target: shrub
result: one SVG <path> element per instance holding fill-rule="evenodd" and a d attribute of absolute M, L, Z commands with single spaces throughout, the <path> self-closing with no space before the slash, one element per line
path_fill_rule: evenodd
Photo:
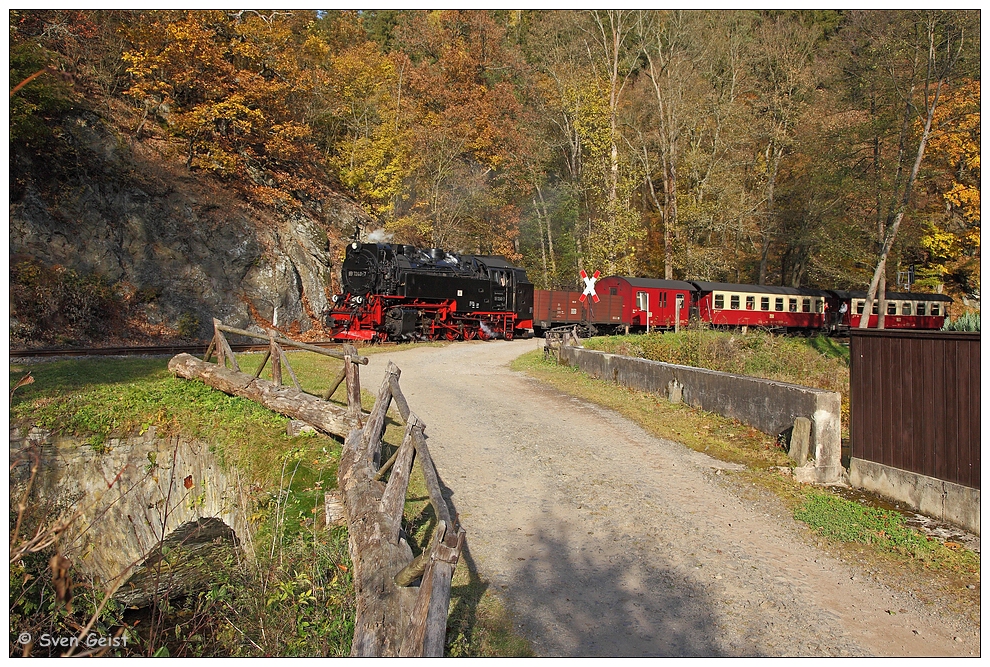
<path fill-rule="evenodd" d="M 117 286 L 98 274 L 81 274 L 61 266 L 46 267 L 34 259 L 17 263 L 11 266 L 10 285 L 11 315 L 21 325 L 16 334 L 39 342 L 63 344 L 79 339 L 93 339 L 107 335 L 122 323 L 129 305 Z"/>
<path fill-rule="evenodd" d="M 198 319 L 192 312 L 185 312 L 179 318 L 176 329 L 179 337 L 191 339 L 196 338 L 199 332 L 199 328 L 200 324 Z"/>
<path fill-rule="evenodd" d="M 970 311 L 965 313 L 954 320 L 947 317 L 941 330 L 948 331 L 980 332 L 980 313 Z"/>

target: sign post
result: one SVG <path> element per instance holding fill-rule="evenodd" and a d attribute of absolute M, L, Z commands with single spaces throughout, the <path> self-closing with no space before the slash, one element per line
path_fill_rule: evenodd
<path fill-rule="evenodd" d="M 578 301 L 585 303 L 590 296 L 595 304 L 600 301 L 594 286 L 600 276 L 600 272 L 596 270 L 591 278 L 582 268 L 579 275 L 585 284 L 585 288 Z M 590 331 L 592 328 L 592 308 L 590 303 L 587 303 L 587 324 Z"/>

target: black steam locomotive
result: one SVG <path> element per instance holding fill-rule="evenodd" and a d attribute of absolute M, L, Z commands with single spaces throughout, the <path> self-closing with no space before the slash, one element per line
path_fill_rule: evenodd
<path fill-rule="evenodd" d="M 335 339 L 368 340 L 461 340 L 503 338 L 532 335 L 534 290 L 524 270 L 511 264 L 504 257 L 459 255 L 435 248 L 423 249 L 401 244 L 363 243 L 354 240 L 347 247 L 341 273 L 342 293 L 332 296 L 333 307 L 328 317 L 328 324 Z"/>

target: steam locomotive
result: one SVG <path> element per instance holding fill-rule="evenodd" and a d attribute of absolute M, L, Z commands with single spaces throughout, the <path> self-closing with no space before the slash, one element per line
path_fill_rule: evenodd
<path fill-rule="evenodd" d="M 424 249 L 402 244 L 364 243 L 354 240 L 347 247 L 341 273 L 342 292 L 334 295 L 327 323 L 335 339 L 373 341 L 396 340 L 461 340 L 502 338 L 508 340 L 521 336 L 532 336 L 534 289 L 524 270 L 513 265 L 501 256 L 459 255 L 436 248 Z"/>

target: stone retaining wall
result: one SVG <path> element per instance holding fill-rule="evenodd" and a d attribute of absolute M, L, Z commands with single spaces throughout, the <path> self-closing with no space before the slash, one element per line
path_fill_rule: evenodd
<path fill-rule="evenodd" d="M 172 536 L 181 535 L 182 546 L 197 552 L 200 542 L 238 544 L 244 557 L 253 557 L 252 530 L 249 519 L 250 502 L 236 470 L 229 470 L 219 464 L 207 444 L 180 438 L 159 438 L 152 427 L 142 435 L 126 438 L 111 438 L 100 451 L 77 439 L 57 437 L 37 427 L 24 432 L 15 427 L 10 430 L 11 492 L 21 493 L 28 480 L 32 450 L 40 456 L 39 473 L 33 484 L 31 502 L 41 503 L 66 516 L 77 510 L 79 515 L 59 541 L 61 551 L 86 575 L 108 583 L 124 573 L 127 580 L 116 596 L 127 604 L 141 604 L 155 592 L 136 583 L 145 578 L 143 570 L 156 564 L 155 552 L 177 547 Z"/>
<path fill-rule="evenodd" d="M 804 417 L 811 421 L 810 438 L 807 464 L 800 460 L 794 476 L 801 481 L 832 484 L 843 479 L 845 472 L 841 464 L 841 425 L 840 420 L 841 398 L 838 393 L 786 383 L 588 350 L 571 346 L 561 346 L 560 359 L 578 367 L 590 374 L 629 387 L 666 396 L 676 403 L 679 399 L 692 406 L 739 420 L 769 434 L 789 436 L 797 418 Z"/>

